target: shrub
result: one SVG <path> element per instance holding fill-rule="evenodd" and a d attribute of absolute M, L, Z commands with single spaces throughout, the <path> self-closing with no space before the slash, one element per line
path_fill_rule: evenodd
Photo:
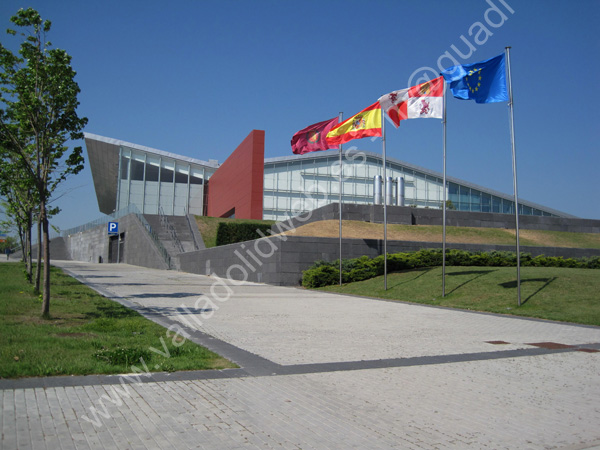
<path fill-rule="evenodd" d="M 272 225 L 262 223 L 242 222 L 220 222 L 217 229 L 216 240 L 216 245 L 218 246 L 225 245 L 257 239 L 265 235 L 268 235 Z"/>
<path fill-rule="evenodd" d="M 373 278 L 378 275 L 374 268 L 370 267 L 362 267 L 356 268 L 351 270 L 348 275 L 348 281 L 342 281 L 346 282 L 350 282 L 361 281 L 368 279 Z"/>
<path fill-rule="evenodd" d="M 316 288 L 331 285 L 339 282 L 339 271 L 340 270 L 328 265 L 320 265 L 320 266 L 311 268 L 303 272 L 302 285 L 308 288 Z"/>
<path fill-rule="evenodd" d="M 581 261 L 582 267 L 586 268 L 595 269 L 600 269 L 600 257 L 596 256 L 592 257 L 584 258 Z"/>
<path fill-rule="evenodd" d="M 471 259 L 471 253 L 461 250 L 452 249 L 447 251 L 446 256 L 446 264 L 450 266 L 466 266 L 470 265 Z"/>
<path fill-rule="evenodd" d="M 462 250 L 451 249 L 446 251 L 446 266 L 516 266 L 517 262 L 516 253 L 507 251 L 477 252 L 470 252 Z M 442 265 L 442 251 L 438 249 L 423 249 L 416 252 L 388 254 L 388 271 L 390 272 Z M 342 260 L 342 281 L 346 283 L 365 280 L 380 275 L 384 274 L 384 256 L 380 255 L 372 259 L 366 256 L 346 260 Z M 543 256 L 532 257 L 530 253 L 520 253 L 521 266 L 548 267 L 584 268 L 600 269 L 600 257 L 595 257 L 580 259 Z M 303 272 L 303 287 L 319 287 L 339 283 L 339 260 L 332 262 L 319 260 L 309 269 Z"/>
<path fill-rule="evenodd" d="M 494 251 L 489 254 L 492 258 L 492 266 L 502 266 L 504 267 L 509 266 L 516 266 L 516 253 L 507 251 Z"/>
<path fill-rule="evenodd" d="M 412 264 L 414 268 L 425 267 L 430 267 L 440 265 L 442 264 L 442 250 L 435 250 L 423 249 L 416 252 L 411 255 Z"/>
<path fill-rule="evenodd" d="M 412 269 L 414 268 L 414 261 L 409 254 L 405 253 L 397 253 L 388 255 L 388 271 L 396 271 Z M 378 256 L 381 260 L 381 264 L 384 265 L 384 260 L 383 256 Z"/>

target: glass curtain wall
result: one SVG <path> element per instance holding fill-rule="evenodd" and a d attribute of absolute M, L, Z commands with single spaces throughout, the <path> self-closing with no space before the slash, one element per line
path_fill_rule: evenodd
<path fill-rule="evenodd" d="M 120 167 L 117 200 L 117 210 L 121 209 L 133 204 L 143 213 L 150 214 L 158 214 L 160 208 L 165 215 L 183 215 L 187 213 L 202 215 L 204 195 L 204 180 L 209 178 L 214 169 L 191 163 L 181 161 L 121 146 L 119 163 Z"/>
<path fill-rule="evenodd" d="M 339 197 L 339 155 L 272 162 L 266 162 L 264 172 L 264 190 L 263 219 L 280 220 L 338 201 Z M 344 159 L 342 199 L 344 203 L 373 204 L 374 176 L 383 174 L 381 159 L 359 154 L 351 154 Z M 395 183 L 398 176 L 405 179 L 405 206 L 438 209 L 442 209 L 443 195 L 443 180 L 439 177 L 422 172 L 388 161 L 385 176 L 392 177 Z M 477 212 L 492 212 L 514 214 L 514 202 L 506 199 L 449 181 L 447 195 L 449 209 Z M 520 214 L 550 216 L 550 213 L 520 204 Z M 392 204 L 397 204 L 395 188 Z"/>

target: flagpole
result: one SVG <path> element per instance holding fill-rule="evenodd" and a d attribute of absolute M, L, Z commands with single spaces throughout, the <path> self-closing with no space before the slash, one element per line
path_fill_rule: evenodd
<path fill-rule="evenodd" d="M 515 212 L 516 242 L 517 266 L 517 280 L 518 306 L 521 306 L 521 288 L 520 265 L 520 254 L 519 231 L 519 209 L 518 196 L 517 173 L 515 139 L 514 122 L 514 112 L 512 86 L 510 56 L 510 46 L 505 47 L 506 57 L 506 63 L 508 79 L 509 110 L 511 143 L 512 151 L 513 183 L 514 194 Z"/>
<path fill-rule="evenodd" d="M 382 117 L 382 143 L 383 165 L 383 182 L 384 180 L 383 198 L 384 208 L 383 206 L 384 220 L 384 290 L 387 290 L 387 187 L 386 164 L 386 143 L 385 122 L 384 111 L 382 107 L 381 111 Z"/>
<path fill-rule="evenodd" d="M 342 174 L 343 170 L 342 153 L 342 143 L 339 146 L 339 196 L 339 285 L 342 286 Z M 343 112 L 339 112 L 339 121 L 337 122 L 342 123 L 343 119 Z"/>
<path fill-rule="evenodd" d="M 445 297 L 445 287 L 446 265 L 446 204 L 447 200 L 446 187 L 447 183 L 446 178 L 446 119 L 447 121 L 446 112 L 446 83 L 444 78 L 443 80 L 443 154 L 443 253 L 442 257 L 443 261 L 442 286 L 442 296 Z"/>

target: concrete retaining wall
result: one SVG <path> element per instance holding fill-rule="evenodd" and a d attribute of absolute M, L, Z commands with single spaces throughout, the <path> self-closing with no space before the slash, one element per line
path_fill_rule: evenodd
<path fill-rule="evenodd" d="M 81 232 L 72 235 L 68 235 L 65 239 L 67 250 L 73 260 L 87 262 L 99 263 L 101 257 L 103 262 L 108 262 L 108 248 L 107 225 L 100 225 L 100 226 Z"/>
<path fill-rule="evenodd" d="M 180 255 L 181 270 L 192 273 L 211 275 L 238 280 L 244 280 L 277 285 L 299 285 L 302 277 L 302 271 L 307 269 L 317 260 L 335 261 L 339 256 L 339 240 L 335 238 L 325 238 L 290 236 L 275 236 L 257 240 L 223 246 Z M 374 257 L 383 253 L 383 241 L 367 239 L 342 239 L 343 259 L 354 258 L 364 255 Z M 549 256 L 577 257 L 600 256 L 600 250 L 551 247 L 533 247 L 521 246 L 521 251 L 537 256 L 543 254 Z M 415 251 L 425 248 L 441 248 L 442 243 L 434 243 L 399 241 L 388 241 L 388 253 Z M 514 246 L 464 244 L 447 244 L 447 249 L 458 249 L 474 251 L 514 251 Z"/>
<path fill-rule="evenodd" d="M 339 258 L 339 239 L 333 238 L 290 236 L 274 236 L 253 241 L 184 253 L 178 256 L 181 270 L 192 273 L 214 275 L 235 280 L 245 280 L 278 285 L 299 285 L 303 272 L 317 260 L 333 261 Z M 168 269 L 168 265 L 137 216 L 132 214 L 119 219 L 119 231 L 125 234 L 123 262 L 151 268 Z M 58 254 L 85 262 L 108 262 L 109 238 L 105 224 L 89 230 L 54 240 Z M 531 216 L 520 216 L 522 229 L 533 229 L 600 233 L 600 221 Z M 514 228 L 514 217 L 509 215 L 447 211 L 448 225 L 479 227 Z M 441 225 L 442 211 L 399 207 L 388 207 L 388 223 L 436 225 Z M 338 204 L 331 204 L 285 222 L 273 225 L 272 230 L 277 233 L 319 220 L 338 220 Z M 343 259 L 353 258 L 365 255 L 372 257 L 383 254 L 383 241 L 372 239 L 343 239 Z M 383 219 L 383 206 L 343 204 L 342 215 L 344 219 L 381 223 Z M 522 246 L 521 250 L 535 256 L 540 255 L 572 257 L 600 256 L 600 250 L 551 247 L 531 247 Z M 441 248 L 441 243 L 388 241 L 388 252 L 416 251 L 423 248 Z M 514 246 L 463 244 L 447 244 L 448 248 L 476 251 L 514 251 Z"/>
<path fill-rule="evenodd" d="M 169 269 L 168 265 L 141 223 L 135 214 L 130 214 L 119 219 L 119 232 L 124 233 L 123 258 L 124 263 L 145 267 L 161 269 Z M 67 236 L 65 242 L 67 253 L 73 260 L 97 263 L 101 261 L 108 264 L 109 240 L 106 223 L 91 229 Z"/>
<path fill-rule="evenodd" d="M 600 233 L 600 220 L 519 215 L 519 229 L 545 230 L 590 233 Z M 510 214 L 470 212 L 447 210 L 447 226 L 498 228 L 515 229 L 515 216 Z M 388 206 L 387 211 L 388 224 L 425 225 L 442 225 L 443 211 L 434 209 L 412 208 L 408 207 Z M 342 219 L 379 223 L 383 223 L 383 205 L 370 205 L 342 204 Z M 333 203 L 285 221 L 287 227 L 296 227 L 313 222 L 323 220 L 339 220 L 339 203 Z M 272 229 L 277 230 L 279 224 L 275 224 Z"/>
<path fill-rule="evenodd" d="M 69 253 L 65 239 L 62 237 L 55 237 L 50 240 L 50 258 L 57 260 L 70 260 L 72 259 Z M 32 246 L 32 259 L 37 261 L 37 243 Z M 20 250 L 10 257 L 12 258 L 22 259 L 22 253 Z"/>

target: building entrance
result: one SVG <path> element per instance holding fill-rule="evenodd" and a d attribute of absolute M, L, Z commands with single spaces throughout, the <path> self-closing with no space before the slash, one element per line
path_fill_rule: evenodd
<path fill-rule="evenodd" d="M 108 263 L 122 263 L 124 260 L 124 247 L 125 233 L 120 233 L 119 235 L 109 236 L 109 240 Z"/>

